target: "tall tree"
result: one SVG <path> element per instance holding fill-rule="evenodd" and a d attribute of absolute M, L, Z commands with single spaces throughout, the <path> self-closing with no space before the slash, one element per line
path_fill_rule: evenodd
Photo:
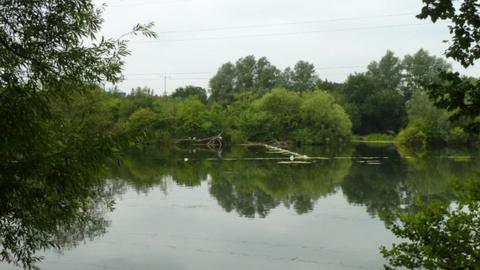
<path fill-rule="evenodd" d="M 405 101 L 398 91 L 388 88 L 381 87 L 381 85 L 385 86 L 385 84 L 379 83 L 379 79 L 373 77 L 372 73 L 367 72 L 350 75 L 344 84 L 342 93 L 345 98 L 345 107 L 351 118 L 353 120 L 354 132 L 361 134 L 374 133 L 396 132 L 402 128 L 405 122 L 406 116 L 405 106 L 404 105 Z M 384 83 L 388 79 L 385 78 Z"/>
<path fill-rule="evenodd" d="M 211 91 L 211 98 L 216 101 L 223 105 L 229 104 L 233 101 L 236 88 L 235 84 L 236 76 L 236 71 L 235 66 L 230 62 L 224 64 L 220 67 L 215 75 L 211 78 L 209 83 Z"/>
<path fill-rule="evenodd" d="M 411 96 L 412 91 L 423 89 L 434 82 L 438 75 L 442 72 L 451 70 L 451 65 L 446 62 L 445 59 L 431 55 L 425 49 L 421 49 L 413 55 L 406 55 L 402 61 L 402 64 L 404 72 L 402 82 L 402 94 L 408 98 Z"/>
<path fill-rule="evenodd" d="M 374 61 L 369 64 L 367 68 L 368 69 L 366 75 L 370 77 L 376 84 L 379 89 L 384 90 L 397 90 L 400 84 L 402 77 L 402 67 L 400 59 L 394 55 L 393 51 L 387 51 L 386 53 L 378 62 Z"/>
<path fill-rule="evenodd" d="M 201 87 L 189 85 L 188 86 L 182 87 L 177 88 L 173 94 L 171 96 L 174 98 L 186 98 L 190 97 L 195 96 L 203 103 L 205 104 L 207 101 L 207 93 L 205 89 Z"/>
<path fill-rule="evenodd" d="M 235 65 L 235 72 L 236 76 L 235 87 L 236 90 L 253 90 L 254 85 L 256 78 L 256 65 L 257 63 L 255 57 L 252 55 L 251 55 L 238 59 Z"/>
<path fill-rule="evenodd" d="M 447 0 L 422 0 L 424 5 L 420 13 L 417 18 L 422 19 L 426 19 L 430 18 L 434 23 L 440 20 L 450 20 L 449 30 L 452 37 L 451 42 L 446 51 L 446 56 L 460 62 L 465 68 L 474 64 L 474 61 L 480 58 L 480 26 L 479 5 L 478 0 L 465 0 L 461 1 Z"/>
<path fill-rule="evenodd" d="M 427 205 L 419 204 L 417 213 L 411 214 L 395 214 L 399 221 L 391 225 L 390 229 L 398 238 L 408 240 L 394 245 L 389 249 L 382 247 L 382 255 L 389 260 L 384 269 L 393 269 L 398 267 L 426 269 L 477 269 L 480 264 L 479 248 L 480 236 L 478 229 L 480 225 L 480 186 L 478 182 L 472 181 L 467 181 L 456 185 L 458 201 L 453 205 L 447 202 L 434 201 Z M 434 23 L 438 20 L 449 20 L 452 39 L 446 52 L 447 56 L 458 61 L 465 67 L 472 65 L 480 56 L 480 6 L 477 0 L 454 1 L 450 0 L 422 0 L 424 5 L 421 12 L 417 17 L 421 19 L 430 18 Z M 477 81 L 470 78 L 462 78 L 458 73 L 442 72 L 438 81 L 428 87 L 428 92 L 436 105 L 454 112 L 454 117 L 464 116 L 477 119 L 480 113 L 480 86 Z"/>
<path fill-rule="evenodd" d="M 446 51 L 446 56 L 460 62 L 464 67 L 468 67 L 474 64 L 476 60 L 480 58 L 480 5 L 477 0 L 466 0 L 455 3 L 451 0 L 421 0 L 424 4 L 421 12 L 417 17 L 421 19 L 426 19 L 430 18 L 434 23 L 440 20 L 450 20 L 449 26 L 451 37 L 451 41 Z M 480 86 L 475 79 L 462 77 L 458 72 L 447 72 L 440 73 L 439 79 L 430 85 L 427 90 L 435 105 L 453 112 L 452 116 L 454 120 L 463 117 L 472 119 L 469 130 L 474 133 L 480 132 L 480 124 L 476 119 L 480 114 Z"/>
<path fill-rule="evenodd" d="M 313 90 L 317 81 L 318 81 L 318 77 L 316 73 L 314 65 L 305 61 L 300 60 L 295 64 L 291 78 L 291 90 L 301 92 L 309 90 Z"/>
<path fill-rule="evenodd" d="M 263 94 L 277 86 L 278 84 L 280 74 L 280 70 L 270 63 L 266 57 L 260 57 L 256 63 L 255 70 L 255 76 L 254 89 L 258 90 L 259 92 Z"/>
<path fill-rule="evenodd" d="M 0 2 L 0 128 L 2 135 L 0 142 L 0 182 L 15 186 L 28 186 L 24 189 L 42 193 L 42 186 L 54 187 L 55 198 L 63 198 L 66 187 L 71 187 L 74 193 L 87 192 L 88 182 L 96 180 L 103 160 L 114 152 L 112 134 L 105 130 L 91 129 L 90 115 L 96 110 L 95 105 L 80 113 L 64 113 L 56 110 L 59 103 L 68 103 L 78 94 L 88 92 L 92 85 L 105 81 L 116 82 L 121 78 L 122 58 L 129 53 L 126 40 L 107 39 L 97 36 L 102 23 L 101 10 L 96 8 L 91 0 L 21 1 L 9 0 Z M 2 208 L 0 219 L 2 225 L 14 224 L 20 234 L 1 235 L 0 243 L 15 243 L 20 246 L 1 245 L 0 260 L 18 264 L 25 268 L 31 268 L 35 260 L 30 247 L 37 244 L 23 237 L 29 228 L 21 226 L 29 223 L 30 213 L 24 213 L 16 207 Z M 131 33 L 142 32 L 148 36 L 156 36 L 150 29 L 153 25 L 136 25 Z M 66 206 L 60 201 L 50 200 L 45 204 Z M 47 243 L 36 247 L 44 249 L 53 243 Z M 82 209 L 80 205 L 74 205 L 76 210 Z M 43 194 L 39 202 L 45 201 Z M 17 217 L 12 222 L 11 217 Z"/>

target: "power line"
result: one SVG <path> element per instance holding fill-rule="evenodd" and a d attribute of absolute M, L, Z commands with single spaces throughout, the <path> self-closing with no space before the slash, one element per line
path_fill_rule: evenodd
<path fill-rule="evenodd" d="M 197 75 L 210 74 L 214 74 L 215 72 L 216 71 L 212 71 L 210 72 L 164 72 L 144 73 L 133 73 L 123 74 L 126 76 L 143 76 L 156 75 L 160 76 L 177 75 Z M 365 65 L 351 65 L 349 66 L 331 66 L 315 67 L 316 70 L 323 70 L 342 69 L 361 68 L 365 68 Z M 176 79 L 181 79 L 180 77 L 176 77 Z"/>
<path fill-rule="evenodd" d="M 404 24 L 388 25 L 368 27 L 343 28 L 337 29 L 328 29 L 308 31 L 298 32 L 274 33 L 257 34 L 245 35 L 225 36 L 215 37 L 193 38 L 175 39 L 169 39 L 146 41 L 133 41 L 130 43 L 152 43 L 171 42 L 194 41 L 220 40 L 233 39 L 253 38 L 258 37 L 269 37 L 286 36 L 290 36 L 308 34 L 323 33 L 340 32 L 361 31 L 366 30 L 385 29 L 407 27 L 420 26 L 435 25 L 432 23 L 419 23 L 415 24 Z"/>
<path fill-rule="evenodd" d="M 175 73 L 167 72 L 156 72 L 154 73 L 134 73 L 124 74 L 128 76 L 147 75 L 162 75 L 160 76 L 167 75 L 196 75 L 207 74 L 211 74 L 215 72 L 173 72 Z"/>
<path fill-rule="evenodd" d="M 209 28 L 203 28 L 180 30 L 170 30 L 156 32 L 159 34 L 184 33 L 203 32 L 230 30 L 243 29 L 260 28 L 273 27 L 277 26 L 294 25 L 312 24 L 319 23 L 329 22 L 346 21 L 363 20 L 385 18 L 393 17 L 410 16 L 418 13 L 403 13 L 380 15 L 369 16 L 353 17 L 337 18 L 314 20 L 304 21 L 279 23 L 265 24 L 248 25 L 232 26 L 219 27 Z"/>
<path fill-rule="evenodd" d="M 165 81 L 166 79 L 171 80 L 209 80 L 212 78 L 191 77 L 193 78 L 177 78 L 167 77 L 164 77 L 160 78 L 124 78 L 124 81 L 140 80 L 157 81 Z"/>
<path fill-rule="evenodd" d="M 124 7 L 141 6 L 146 6 L 172 4 L 183 3 L 191 1 L 189 0 L 174 0 L 170 1 L 165 1 L 153 2 L 137 3 L 125 4 L 121 4 L 107 5 L 107 7 L 114 8 Z"/>

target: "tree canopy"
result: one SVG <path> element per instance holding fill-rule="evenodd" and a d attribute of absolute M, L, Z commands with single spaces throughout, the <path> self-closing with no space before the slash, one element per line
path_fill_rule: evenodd
<path fill-rule="evenodd" d="M 186 98 L 195 96 L 196 97 L 203 103 L 207 103 L 207 92 L 204 88 L 196 86 L 188 85 L 189 86 L 181 87 L 177 88 L 173 94 L 171 96 L 174 98 Z"/>
<path fill-rule="evenodd" d="M 91 182 L 99 181 L 98 174 L 105 159 L 112 156 L 121 134 L 114 134 L 113 116 L 107 108 L 107 101 L 97 87 L 100 82 L 116 82 L 120 80 L 124 57 L 129 53 L 126 40 L 104 38 L 97 35 L 103 21 L 101 12 L 91 0 L 25 1 L 12 1 L 0 2 L 0 112 L 0 128 L 2 135 L 0 142 L 0 181 L 2 188 L 15 192 L 2 199 L 18 200 L 15 196 L 35 195 L 28 191 L 39 193 L 38 207 L 57 205 L 62 205 L 62 198 L 77 192 L 86 192 L 86 198 L 80 198 L 77 202 L 93 200 L 88 191 Z M 5 205 L 0 212 L 0 223 L 2 227 L 0 259 L 27 268 L 33 268 L 36 261 L 32 249 L 40 249 L 57 244 L 46 240 L 41 242 L 30 241 L 30 232 L 47 233 L 48 229 L 29 223 L 29 213 L 22 213 L 17 206 Z M 135 26 L 130 33 L 135 34 L 140 32 L 148 36 L 156 36 L 151 30 L 152 24 Z M 26 225 L 8 235 L 2 234 L 20 224 Z M 77 221 L 67 212 L 65 225 Z M 72 205 L 72 212 L 80 212 L 81 205 Z M 54 194 L 57 199 L 47 198 L 48 194 Z M 90 222 L 87 215 L 82 222 Z"/>
<path fill-rule="evenodd" d="M 457 195 L 455 204 L 436 200 L 427 204 L 418 200 L 417 205 L 418 210 L 413 213 L 395 213 L 396 222 L 389 226 L 394 235 L 406 241 L 394 244 L 390 248 L 382 247 L 381 252 L 388 261 L 385 269 L 394 269 L 398 267 L 430 269 L 477 269 L 480 262 L 479 245 L 480 241 L 478 233 L 480 210 L 479 182 L 472 179 L 460 179 L 464 181 L 454 181 Z M 454 1 L 450 0 L 423 0 L 423 7 L 421 12 L 417 17 L 421 19 L 429 18 L 434 22 L 441 20 L 450 20 L 449 30 L 452 36 L 446 55 L 459 62 L 465 67 L 472 65 L 480 56 L 480 21 L 479 4 L 477 0 Z M 457 121 L 464 116 L 471 121 L 478 120 L 480 103 L 480 90 L 476 79 L 461 77 L 458 72 L 444 71 L 426 89 L 436 106 L 450 111 L 453 116 L 452 120 Z M 474 134 L 478 134 L 478 123 L 473 123 L 477 128 L 469 130 Z M 422 110 L 435 111 L 440 109 L 429 106 Z M 413 102 L 410 109 L 413 113 L 418 110 Z M 425 116 L 432 118 L 432 114 L 428 112 Z M 432 121 L 434 125 L 443 121 Z M 437 115 L 432 120 L 440 120 Z M 417 102 L 423 99 L 417 96 Z M 457 128 L 454 133 L 459 133 Z"/>
<path fill-rule="evenodd" d="M 292 69 L 287 67 L 282 73 L 278 68 L 271 64 L 266 57 L 262 57 L 257 60 L 253 55 L 251 55 L 238 59 L 235 64 L 230 62 L 223 64 L 209 82 L 212 100 L 216 101 L 223 105 L 227 105 L 233 102 L 234 96 L 242 92 L 251 91 L 259 96 L 263 95 L 275 87 L 281 87 L 290 90 L 299 92 L 311 90 L 314 90 L 318 80 L 313 64 L 303 61 L 298 61 Z"/>

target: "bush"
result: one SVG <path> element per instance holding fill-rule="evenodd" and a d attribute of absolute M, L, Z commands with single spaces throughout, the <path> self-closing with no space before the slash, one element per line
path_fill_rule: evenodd
<path fill-rule="evenodd" d="M 231 144 L 242 144 L 247 142 L 248 140 L 247 136 L 241 131 L 237 130 L 229 130 L 226 135 L 229 140 Z"/>
<path fill-rule="evenodd" d="M 352 123 L 348 115 L 340 105 L 336 104 L 334 98 L 326 92 L 320 91 L 315 91 L 304 95 L 300 110 L 301 118 L 300 126 L 304 129 L 296 132 L 296 141 L 303 144 L 320 144 L 346 141 L 350 140 L 351 135 Z"/>
<path fill-rule="evenodd" d="M 126 127 L 127 131 L 128 131 L 135 135 L 138 135 L 142 133 L 150 130 L 154 126 L 157 121 L 157 117 L 156 113 L 151 110 L 147 108 L 142 108 L 138 110 L 131 114 L 126 123 Z"/>
<path fill-rule="evenodd" d="M 249 140 L 262 141 L 276 140 L 285 141 L 294 141 L 301 144 L 320 144 L 349 141 L 351 134 L 352 124 L 348 115 L 340 105 L 336 104 L 334 98 L 326 92 L 321 91 L 317 91 L 301 94 L 290 92 L 284 89 L 275 89 L 258 100 L 251 103 L 249 107 L 245 109 L 236 115 L 231 117 L 236 120 L 237 127 Z"/>
<path fill-rule="evenodd" d="M 427 143 L 427 137 L 423 131 L 419 128 L 417 126 L 411 125 L 410 125 L 399 133 L 395 139 L 395 143 L 401 145 L 401 146 L 405 146 L 417 148 L 425 148 Z"/>
<path fill-rule="evenodd" d="M 421 130 L 427 136 L 427 143 L 445 143 L 448 139 L 448 131 L 450 128 L 451 124 L 449 120 L 450 113 L 444 109 L 440 109 L 434 106 L 433 102 L 429 100 L 428 96 L 424 93 L 420 91 L 415 91 L 406 105 L 408 114 L 409 125 L 414 125 Z"/>
<path fill-rule="evenodd" d="M 453 204 L 436 200 L 432 201 L 427 205 L 423 204 L 418 198 L 416 213 L 395 213 L 393 217 L 398 220 L 388 227 L 398 239 L 403 239 L 403 243 L 393 244 L 391 248 L 381 246 L 381 253 L 388 261 L 384 269 L 395 269 L 399 268 L 416 269 L 479 269 L 480 261 L 479 245 L 480 241 L 480 234 L 478 230 L 480 223 L 480 186 L 478 182 L 468 181 L 461 183 L 457 182 L 455 189 L 457 193 L 457 202 Z"/>
<path fill-rule="evenodd" d="M 448 140 L 449 143 L 458 144 L 463 144 L 467 143 L 469 139 L 469 135 L 465 132 L 463 128 L 459 127 L 453 127 L 455 128 L 450 129 L 449 133 Z"/>

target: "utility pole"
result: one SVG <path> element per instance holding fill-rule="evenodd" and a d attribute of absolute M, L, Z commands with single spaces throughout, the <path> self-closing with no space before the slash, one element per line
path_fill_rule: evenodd
<path fill-rule="evenodd" d="M 167 77 L 168 76 L 164 75 L 164 96 L 167 96 Z"/>

